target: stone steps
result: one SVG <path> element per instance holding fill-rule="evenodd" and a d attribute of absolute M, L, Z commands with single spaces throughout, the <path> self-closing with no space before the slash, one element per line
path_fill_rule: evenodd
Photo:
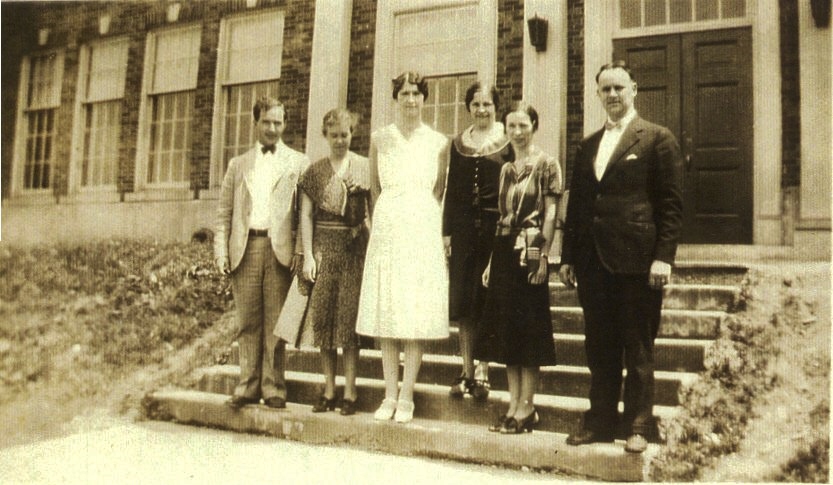
<path fill-rule="evenodd" d="M 541 431 L 520 435 L 503 435 L 488 432 L 481 423 L 473 424 L 425 419 L 418 416 L 410 423 L 403 425 L 390 421 L 382 422 L 374 420 L 371 414 L 365 413 L 344 417 L 332 412 L 316 414 L 310 413 L 310 406 L 290 402 L 285 410 L 270 409 L 262 405 L 249 405 L 235 412 L 223 404 L 227 397 L 221 394 L 182 390 L 166 390 L 150 393 L 144 401 L 152 418 L 249 433 L 264 434 L 312 444 L 329 445 L 345 445 L 400 455 L 450 459 L 463 462 L 493 464 L 549 470 L 611 481 L 643 481 L 645 468 L 660 447 L 651 443 L 644 454 L 624 453 L 622 441 L 575 447 L 565 445 L 566 434 Z"/>
<path fill-rule="evenodd" d="M 659 436 L 650 436 L 649 450 L 643 455 L 624 453 L 622 442 L 571 447 L 564 444 L 565 436 L 579 428 L 583 412 L 588 408 L 589 372 L 585 365 L 583 316 L 575 291 L 564 287 L 553 273 L 550 284 L 553 331 L 559 365 L 541 368 L 540 387 L 535 403 L 542 421 L 533 433 L 521 436 L 505 436 L 488 432 L 487 427 L 504 410 L 508 399 L 505 373 L 500 365 L 492 364 L 490 376 L 493 389 L 487 402 L 479 403 L 468 397 L 458 401 L 448 396 L 448 386 L 460 372 L 461 360 L 458 356 L 458 333 L 452 321 L 451 338 L 428 343 L 415 392 L 416 412 L 414 422 L 404 425 L 373 420 L 372 414 L 384 396 L 380 352 L 374 349 L 362 349 L 359 365 L 357 415 L 345 418 L 333 412 L 312 414 L 309 406 L 319 398 L 323 385 L 317 348 L 287 349 L 287 372 L 288 410 L 273 410 L 261 405 L 250 405 L 237 412 L 222 405 L 240 377 L 237 365 L 218 365 L 200 369 L 195 390 L 158 391 L 147 396 L 146 405 L 156 410 L 155 417 L 238 431 L 263 433 L 311 443 L 342 444 L 403 455 L 422 455 L 481 463 L 491 463 L 550 469 L 611 481 L 643 481 L 652 456 L 657 452 Z M 681 390 L 699 380 L 707 350 L 720 331 L 720 326 L 734 305 L 746 266 L 729 263 L 680 262 L 674 269 L 674 284 L 666 287 L 660 328 L 655 357 L 657 364 L 654 414 L 658 421 L 675 419 Z M 236 348 L 232 346 L 230 364 L 237 364 Z M 341 375 L 337 379 L 339 396 L 344 383 Z M 625 438 L 620 429 L 616 436 Z"/>
<path fill-rule="evenodd" d="M 499 415 L 503 413 L 508 402 L 508 391 L 493 390 L 487 402 L 478 402 L 468 398 L 460 400 L 452 399 L 448 396 L 447 387 L 419 382 L 415 387 L 414 400 L 416 408 L 415 416 L 424 419 L 446 422 L 458 422 L 479 425 L 485 429 Z M 583 412 L 589 408 L 589 402 L 585 397 L 539 394 L 536 398 L 535 406 L 539 413 L 541 420 L 537 430 L 565 433 L 576 431 Z M 323 380 L 319 373 L 293 371 L 286 371 L 288 402 L 312 405 L 320 397 Z M 239 379 L 239 367 L 231 365 L 209 367 L 202 369 L 198 382 L 197 391 L 230 395 Z M 357 381 L 358 392 L 357 411 L 372 414 L 384 397 L 384 384 L 382 380 L 359 377 Z M 672 419 L 676 412 L 676 407 L 656 405 L 653 410 L 657 420 Z M 340 396 L 344 380 L 340 375 L 337 379 Z M 658 436 L 650 436 L 651 442 L 657 442 Z"/>

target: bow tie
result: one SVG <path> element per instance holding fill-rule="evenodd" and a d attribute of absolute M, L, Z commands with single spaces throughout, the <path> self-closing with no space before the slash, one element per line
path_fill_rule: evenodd
<path fill-rule="evenodd" d="M 274 154 L 276 150 L 276 146 L 273 144 L 274 145 L 270 145 L 266 146 L 267 145 L 262 146 L 261 150 L 263 154 L 266 154 L 268 152 L 270 152 Z"/>
<path fill-rule="evenodd" d="M 605 123 L 605 129 L 607 130 L 611 130 L 620 128 L 622 125 L 621 120 L 616 122 L 613 122 L 609 120 L 608 119 Z"/>

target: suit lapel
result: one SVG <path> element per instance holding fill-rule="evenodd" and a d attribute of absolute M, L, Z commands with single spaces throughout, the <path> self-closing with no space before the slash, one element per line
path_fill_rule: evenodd
<path fill-rule="evenodd" d="M 275 153 L 276 155 L 276 163 L 273 165 L 274 181 L 271 191 L 275 191 L 276 187 L 285 174 L 289 171 L 291 163 L 290 151 L 286 145 L 280 140 L 277 144 Z"/>
<path fill-rule="evenodd" d="M 641 118 L 636 117 L 629 124 L 623 133 L 618 143 L 613 152 L 602 177 L 602 181 L 607 175 L 622 158 L 633 146 L 639 142 L 641 133 L 643 129 Z"/>
<path fill-rule="evenodd" d="M 253 148 L 244 154 L 244 158 L 243 162 L 242 171 L 245 185 L 249 194 L 251 195 L 252 187 L 252 179 L 256 156 L 256 149 Z"/>

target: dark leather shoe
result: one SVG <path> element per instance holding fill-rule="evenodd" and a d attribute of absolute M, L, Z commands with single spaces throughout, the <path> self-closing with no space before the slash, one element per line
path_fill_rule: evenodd
<path fill-rule="evenodd" d="M 586 429 L 584 429 L 576 433 L 569 435 L 566 440 L 566 444 L 574 446 L 599 442 L 613 442 L 614 439 L 612 433 L 610 434 L 601 433 Z"/>
<path fill-rule="evenodd" d="M 281 409 L 286 407 L 286 399 L 276 396 L 268 398 L 264 399 L 264 404 L 271 408 Z"/>
<path fill-rule="evenodd" d="M 323 395 L 321 395 L 318 401 L 312 408 L 312 413 L 319 413 L 328 411 L 335 410 L 336 406 L 336 401 L 335 397 L 328 399 Z"/>
<path fill-rule="evenodd" d="M 473 380 L 468 390 L 471 396 L 477 401 L 482 402 L 486 401 L 489 395 L 490 391 L 490 382 L 487 380 Z"/>
<path fill-rule="evenodd" d="M 513 417 L 506 420 L 499 431 L 502 434 L 519 434 L 533 431 L 534 427 L 538 424 L 540 420 L 537 411 L 533 409 L 531 413 L 524 418 L 519 420 Z"/>
<path fill-rule="evenodd" d="M 496 421 L 488 428 L 490 432 L 499 432 L 504 427 L 507 420 L 509 419 L 506 414 L 502 414 L 496 418 Z"/>
<path fill-rule="evenodd" d="M 224 403 L 229 407 L 233 409 L 237 410 L 248 404 L 254 404 L 259 402 L 259 399 L 254 398 L 250 398 L 243 396 L 238 395 L 234 395 Z"/>
<path fill-rule="evenodd" d="M 340 412 L 340 415 L 347 416 L 352 415 L 356 413 L 356 400 L 343 399 Z"/>
<path fill-rule="evenodd" d="M 643 435 L 639 434 L 631 434 L 627 439 L 625 447 L 625 451 L 632 453 L 640 453 L 644 452 L 647 448 L 648 443 L 646 439 Z"/>

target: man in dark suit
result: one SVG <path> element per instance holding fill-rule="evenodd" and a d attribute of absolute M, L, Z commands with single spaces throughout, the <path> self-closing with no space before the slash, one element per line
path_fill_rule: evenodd
<path fill-rule="evenodd" d="M 659 328 L 663 286 L 669 281 L 682 221 L 682 159 L 678 143 L 669 130 L 639 118 L 633 105 L 638 86 L 624 61 L 603 65 L 596 77 L 598 95 L 608 115 L 607 126 L 582 141 L 576 154 L 570 191 L 559 277 L 567 287 L 577 286 L 585 322 L 585 347 L 591 376 L 590 409 L 585 413 L 583 429 L 566 438 L 569 445 L 612 441 L 619 417 L 617 408 L 622 384 L 623 357 L 628 372 L 625 382 L 623 423 L 627 436 L 626 451 L 639 453 L 647 448 L 646 435 L 653 425 L 654 362 L 653 347 Z"/>

